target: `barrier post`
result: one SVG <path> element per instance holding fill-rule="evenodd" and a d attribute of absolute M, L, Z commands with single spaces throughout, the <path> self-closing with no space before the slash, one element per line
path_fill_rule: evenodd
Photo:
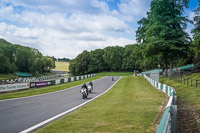
<path fill-rule="evenodd" d="M 170 111 L 171 115 L 171 120 L 172 118 L 171 127 L 171 133 L 177 133 L 177 105 L 172 105 L 171 108 L 171 113 Z"/>

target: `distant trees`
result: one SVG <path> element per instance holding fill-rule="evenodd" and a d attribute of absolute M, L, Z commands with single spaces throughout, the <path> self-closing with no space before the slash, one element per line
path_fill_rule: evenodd
<path fill-rule="evenodd" d="M 70 65 L 69 68 L 70 72 L 74 75 L 84 74 L 88 72 L 88 68 L 90 59 L 89 56 L 89 52 L 85 50 L 74 59 L 70 61 Z"/>
<path fill-rule="evenodd" d="M 2 39 L 0 39 L 0 73 L 12 73 L 17 71 L 24 72 L 37 73 L 41 73 L 50 71 L 50 69 L 55 68 L 55 63 L 52 57 L 46 56 L 44 56 L 36 49 L 31 48 L 22 46 L 20 45 L 15 45 L 8 42 Z"/>
<path fill-rule="evenodd" d="M 71 60 L 68 58 L 59 58 L 56 60 L 64 62 L 69 62 Z"/>
<path fill-rule="evenodd" d="M 104 50 L 100 49 L 96 49 L 96 50 L 89 52 L 89 57 L 90 59 L 88 67 L 88 71 L 89 73 L 98 72 L 104 71 L 109 69 L 107 62 L 106 64 L 103 58 L 104 52 Z"/>
<path fill-rule="evenodd" d="M 109 46 L 105 48 L 104 49 L 104 53 L 103 58 L 106 64 L 108 64 L 109 67 L 111 71 L 117 71 L 121 70 L 122 65 L 122 61 L 123 57 L 124 48 L 119 46 L 115 46 L 111 47 Z"/>
<path fill-rule="evenodd" d="M 133 48 L 138 46 L 136 45 L 131 44 L 133 45 L 128 45 L 124 47 L 116 46 L 109 46 L 103 49 L 97 49 L 93 51 L 89 52 L 88 51 L 84 51 L 80 54 L 74 59 L 70 61 L 70 65 L 69 67 L 70 71 L 73 75 L 77 75 L 82 74 L 99 72 L 104 71 L 134 71 L 136 64 L 135 65 L 136 62 L 133 57 L 132 55 L 134 50 L 135 49 Z"/>

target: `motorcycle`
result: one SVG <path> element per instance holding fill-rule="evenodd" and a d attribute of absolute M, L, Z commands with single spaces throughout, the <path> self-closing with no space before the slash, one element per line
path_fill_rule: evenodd
<path fill-rule="evenodd" d="M 114 77 L 112 77 L 112 81 L 114 81 Z"/>
<path fill-rule="evenodd" d="M 88 92 L 91 93 L 93 89 L 93 86 L 89 84 L 87 87 L 88 88 Z"/>
<path fill-rule="evenodd" d="M 81 88 L 80 92 L 82 93 L 82 98 L 85 99 L 86 98 L 87 100 L 87 89 L 85 88 Z"/>

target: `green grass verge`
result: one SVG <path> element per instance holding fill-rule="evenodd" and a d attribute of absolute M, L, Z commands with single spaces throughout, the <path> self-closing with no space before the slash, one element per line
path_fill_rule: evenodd
<path fill-rule="evenodd" d="M 18 77 L 14 74 L 0 74 L 0 80 L 5 80 L 14 79 Z"/>
<path fill-rule="evenodd" d="M 159 113 L 159 109 L 162 103 L 165 99 L 165 95 L 159 91 L 154 88 L 141 77 L 126 76 L 121 79 L 114 87 L 105 94 L 72 113 L 67 115 L 62 118 L 51 123 L 45 127 L 36 132 L 39 133 L 69 133 L 67 132 L 74 133 L 131 133 L 135 132 L 139 133 L 148 132 L 150 133 L 155 132 L 156 125 L 155 123 Z"/>
<path fill-rule="evenodd" d="M 177 94 L 178 100 L 177 98 L 178 106 L 178 113 L 177 111 L 178 117 L 178 131 L 181 132 L 200 132 L 200 126 L 199 122 L 200 118 L 200 90 L 199 92 L 200 87 L 196 88 L 194 84 L 193 87 L 185 85 L 180 83 L 175 80 L 170 80 L 170 78 L 161 78 L 161 80 L 160 81 L 166 84 L 175 88 Z M 190 75 L 184 75 L 183 78 L 196 79 L 194 80 L 199 79 L 200 74 L 194 74 Z"/>
<path fill-rule="evenodd" d="M 106 75 L 113 76 L 129 76 L 133 75 L 133 72 L 100 72 L 102 73 L 97 73 L 98 76 L 108 76 Z"/>
<path fill-rule="evenodd" d="M 193 83 L 193 87 L 192 88 L 189 83 L 189 86 L 179 83 L 174 80 L 170 80 L 170 78 L 161 78 L 161 80 L 160 81 L 170 86 L 174 87 L 177 93 L 178 99 L 182 100 L 190 104 L 191 107 L 195 108 L 195 109 L 198 113 L 200 117 L 200 91 L 199 89 L 200 87 L 196 88 L 196 87 Z M 193 79 L 197 80 L 195 79 L 200 79 L 200 73 L 195 73 L 197 74 L 189 75 L 184 75 L 184 78 L 189 78 L 195 80 Z"/>
<path fill-rule="evenodd" d="M 56 91 L 61 90 L 75 86 L 80 85 L 84 83 L 98 79 L 104 77 L 102 76 L 96 76 L 94 77 L 93 77 L 81 80 L 71 82 L 64 84 L 49 86 L 48 87 L 36 88 L 25 90 L 13 92 L 1 93 L 0 94 L 0 100 L 15 98 L 30 96 L 41 94 L 52 92 Z"/>

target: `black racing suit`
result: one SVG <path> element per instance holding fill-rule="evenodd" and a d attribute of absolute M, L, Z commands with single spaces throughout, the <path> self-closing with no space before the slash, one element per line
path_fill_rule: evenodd
<path fill-rule="evenodd" d="M 86 84 L 83 84 L 82 88 L 86 88 L 87 94 L 88 96 L 88 89 Z"/>
<path fill-rule="evenodd" d="M 88 84 L 92 86 L 90 87 L 93 87 L 93 83 L 91 82 Z"/>

